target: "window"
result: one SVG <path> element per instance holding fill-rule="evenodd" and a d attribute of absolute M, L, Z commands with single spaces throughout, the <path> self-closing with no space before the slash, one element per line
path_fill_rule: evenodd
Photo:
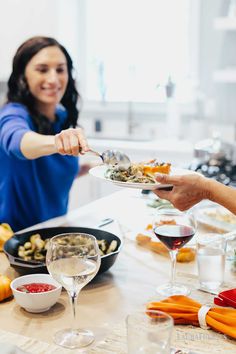
<path fill-rule="evenodd" d="M 86 88 L 84 95 L 87 100 L 118 102 L 126 101 L 141 102 L 163 102 L 165 98 L 165 91 L 164 87 L 169 77 L 176 83 L 176 91 L 179 101 L 186 102 L 191 101 L 191 89 L 197 77 L 197 21 L 196 0 L 85 0 L 85 7 L 84 18 L 86 28 L 84 37 L 86 58 L 85 72 Z"/>

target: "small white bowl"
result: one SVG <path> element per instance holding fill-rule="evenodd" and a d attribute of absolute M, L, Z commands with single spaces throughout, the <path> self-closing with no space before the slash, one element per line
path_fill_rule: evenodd
<path fill-rule="evenodd" d="M 36 313 L 45 312 L 52 306 L 56 303 L 61 293 L 62 286 L 48 274 L 31 274 L 29 275 L 22 276 L 13 280 L 10 285 L 15 299 L 17 303 L 27 311 L 29 312 Z M 45 283 L 54 285 L 57 288 L 50 291 L 38 293 L 31 293 L 23 292 L 16 289 L 22 285 L 29 284 L 31 283 Z"/>

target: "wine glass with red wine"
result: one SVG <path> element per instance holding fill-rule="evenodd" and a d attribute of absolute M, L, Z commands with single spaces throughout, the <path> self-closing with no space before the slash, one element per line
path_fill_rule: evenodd
<path fill-rule="evenodd" d="M 168 296 L 177 295 L 175 294 L 183 295 L 187 295 L 191 292 L 184 284 L 175 283 L 175 279 L 176 257 L 178 250 L 191 240 L 194 235 L 196 231 L 196 221 L 193 214 L 190 212 L 182 212 L 176 209 L 161 209 L 156 212 L 153 223 L 153 230 L 158 239 L 168 248 L 170 254 L 171 262 L 171 278 L 169 283 L 162 285 L 155 290 L 161 295 Z"/>

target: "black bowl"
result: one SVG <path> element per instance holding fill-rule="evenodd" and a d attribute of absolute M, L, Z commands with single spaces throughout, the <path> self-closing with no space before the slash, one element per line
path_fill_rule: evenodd
<path fill-rule="evenodd" d="M 80 227 L 54 227 L 52 228 L 47 228 L 37 229 L 26 232 L 21 233 L 17 233 L 10 238 L 4 245 L 3 249 L 9 260 L 11 266 L 16 269 L 17 272 L 21 274 L 43 273 L 47 273 L 47 269 L 44 262 L 34 261 L 28 261 L 24 260 L 18 256 L 18 247 L 28 241 L 29 241 L 31 235 L 38 233 L 40 234 L 43 240 L 47 239 L 59 234 L 66 233 L 87 233 L 95 236 L 98 241 L 104 239 L 110 243 L 113 239 L 117 241 L 117 250 L 107 255 L 101 257 L 101 264 L 99 269 L 98 274 L 100 274 L 106 271 L 114 264 L 122 245 L 121 239 L 117 236 L 109 232 L 99 229 Z"/>

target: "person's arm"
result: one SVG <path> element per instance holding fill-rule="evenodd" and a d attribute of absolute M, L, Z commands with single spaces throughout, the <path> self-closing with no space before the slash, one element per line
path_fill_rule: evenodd
<path fill-rule="evenodd" d="M 209 185 L 209 198 L 210 200 L 219 204 L 223 206 L 229 210 L 234 214 L 236 215 L 236 189 L 232 188 L 214 180 L 210 180 L 211 182 Z"/>
<path fill-rule="evenodd" d="M 26 132 L 22 138 L 20 146 L 22 154 L 28 159 L 35 159 L 39 157 L 50 155 L 57 152 L 55 144 L 55 136 L 49 135 L 44 135 L 33 132 Z"/>
<path fill-rule="evenodd" d="M 233 213 L 236 214 L 236 190 L 233 188 L 224 185 L 212 179 L 206 178 L 202 176 L 193 173 L 193 174 L 181 176 L 171 176 L 162 174 L 158 174 L 156 177 L 157 181 L 163 184 L 172 184 L 173 188 L 171 191 L 155 190 L 154 193 L 161 198 L 169 200 L 175 207 L 181 210 L 186 210 L 188 209 L 202 200 L 207 199 L 222 205 L 228 209 Z"/>
<path fill-rule="evenodd" d="M 44 135 L 40 134 L 30 131 L 25 133 L 21 139 L 20 148 L 23 155 L 28 159 L 33 159 L 44 156 L 50 155 L 55 153 L 59 153 L 63 155 L 67 155 L 78 156 L 79 154 L 83 154 L 89 150 L 88 144 L 82 129 L 80 128 L 74 129 L 70 128 L 62 131 L 54 136 L 52 135 Z"/>

